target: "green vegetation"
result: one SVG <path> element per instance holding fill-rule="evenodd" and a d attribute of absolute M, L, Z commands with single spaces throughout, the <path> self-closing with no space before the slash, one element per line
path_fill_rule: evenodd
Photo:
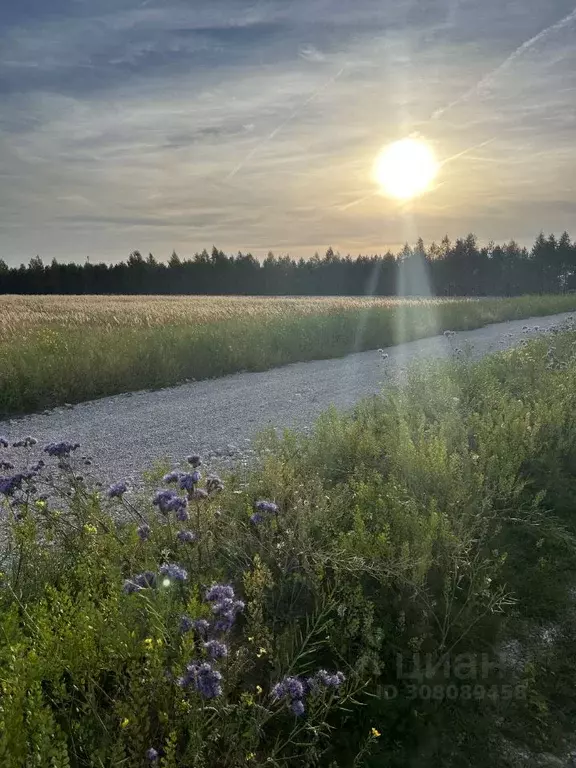
<path fill-rule="evenodd" d="M 240 766 L 422 766 L 497 768 L 531 764 L 520 750 L 562 752 L 564 734 L 573 731 L 576 712 L 573 591 L 576 562 L 576 331 L 568 330 L 486 359 L 413 367 L 407 381 L 358 406 L 352 414 L 325 413 L 310 436 L 262 437 L 263 456 L 246 483 L 230 475 L 224 489 L 205 494 L 190 489 L 187 514 L 162 513 L 147 500 L 108 499 L 85 486 L 65 454 L 60 469 L 41 468 L 32 478 L 7 479 L 6 551 L 0 588 L 0 763 L 4 768 L 83 766 L 235 767 Z M 189 686 L 177 684 L 190 662 L 207 657 L 201 633 L 182 622 L 182 616 L 213 621 L 215 600 L 206 600 L 205 589 L 215 582 L 230 584 L 244 604 L 231 609 L 237 621 L 209 634 L 227 645 L 228 657 L 211 662 L 215 677 L 207 681 L 191 668 Z M 275 702 L 270 691 L 286 676 L 306 679 L 323 669 L 330 675 L 310 693 L 295 691 L 306 712 L 294 715 L 289 697 Z M 418 652 L 436 672 L 419 680 L 405 676 Z M 158 570 L 166 560 L 186 569 L 188 578 L 180 582 L 177 569 L 165 580 Z M 261 508 L 251 520 L 257 499 L 273 500 L 278 507 Z M 62 500 L 38 498 L 45 486 Z M 195 541 L 181 541 L 180 531 L 194 531 Z M 499 670 L 494 667 L 500 649 L 507 649 Z M 68 445 L 51 451 L 75 456 Z"/>
<path fill-rule="evenodd" d="M 7 297 L 0 325 L 0 415 L 27 413 L 44 408 L 130 391 L 167 386 L 189 379 L 210 378 L 245 370 L 256 371 L 292 362 L 341 356 L 351 352 L 377 348 L 437 334 L 447 329 L 467 330 L 495 322 L 576 310 L 576 294 L 550 296 L 529 296 L 507 299 L 473 300 L 304 299 L 207 298 L 173 297 Z"/>

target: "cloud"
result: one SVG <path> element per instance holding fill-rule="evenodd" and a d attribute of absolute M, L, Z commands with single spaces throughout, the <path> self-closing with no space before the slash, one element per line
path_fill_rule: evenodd
<path fill-rule="evenodd" d="M 300 57 L 310 62 L 315 63 L 320 63 L 326 60 L 326 56 L 313 46 L 309 45 L 302 48 L 299 53 Z"/>
<path fill-rule="evenodd" d="M 427 240 L 476 228 L 478 236 L 497 237 L 489 229 L 508 227 L 508 237 L 531 237 L 537 212 L 543 229 L 570 218 L 576 155 L 572 145 L 576 120 L 572 108 L 576 78 L 570 14 L 573 1 L 503 3 L 491 0 L 481 5 L 445 0 L 423 4 L 405 0 L 360 0 L 352 7 L 347 0 L 200 0 L 196 2 L 109 0 L 78 2 L 24 0 L 0 15 L 0 203 L 3 213 L 0 255 L 10 261 L 26 260 L 37 252 L 45 256 L 118 258 L 136 247 L 168 256 L 174 246 L 185 254 L 213 243 L 231 250 L 250 248 L 264 254 L 272 247 L 305 256 L 332 243 L 341 250 L 383 250 L 406 239 L 407 221 L 402 208 L 376 194 L 369 175 L 373 158 L 384 143 L 417 130 L 431 142 L 441 159 L 451 157 L 436 191 L 413 204 L 417 232 Z M 457 99 L 456 105 L 432 123 L 430 114 Z M 487 91 L 475 87 L 490 72 L 494 86 Z"/>

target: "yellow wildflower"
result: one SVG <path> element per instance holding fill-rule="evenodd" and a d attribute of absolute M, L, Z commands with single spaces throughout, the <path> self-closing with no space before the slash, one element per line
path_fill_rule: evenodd
<path fill-rule="evenodd" d="M 372 737 L 374 738 L 378 738 L 382 735 L 381 734 L 377 729 L 373 727 L 370 732 Z"/>
<path fill-rule="evenodd" d="M 87 525 L 84 525 L 84 531 L 87 533 L 92 534 L 96 534 L 97 532 L 97 528 L 93 525 L 89 524 L 85 524 Z"/>

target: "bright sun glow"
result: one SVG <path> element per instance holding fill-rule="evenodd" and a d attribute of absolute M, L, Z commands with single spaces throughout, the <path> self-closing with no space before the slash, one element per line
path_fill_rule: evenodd
<path fill-rule="evenodd" d="M 384 193 L 389 196 L 402 200 L 406 200 L 420 195 L 429 188 L 438 171 L 438 164 L 431 148 L 421 140 L 407 138 L 393 143 L 383 150 L 376 160 L 374 170 L 374 177 Z"/>

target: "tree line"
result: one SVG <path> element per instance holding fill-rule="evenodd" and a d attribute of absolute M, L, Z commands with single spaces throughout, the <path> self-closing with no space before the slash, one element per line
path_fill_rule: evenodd
<path fill-rule="evenodd" d="M 46 265 L 38 255 L 27 264 L 11 268 L 0 258 L 0 294 L 239 294 L 248 295 L 398 295 L 477 296 L 496 295 L 509 296 L 530 293 L 557 293 L 576 290 L 576 244 L 565 231 L 561 236 L 540 234 L 530 250 L 512 241 L 503 245 L 491 243 L 481 247 L 473 233 L 452 243 L 447 236 L 440 242 L 426 247 L 421 239 L 412 247 L 406 245 L 398 254 L 342 256 L 329 248 L 322 258 L 317 253 L 310 259 L 294 259 L 289 256 L 276 257 L 271 253 L 261 262 L 251 254 L 228 255 L 214 247 L 210 253 L 205 250 L 185 260 L 174 251 L 167 263 L 160 262 L 151 253 L 146 258 L 137 250 L 131 253 L 126 261 L 114 264 L 60 263 L 55 259 Z"/>

